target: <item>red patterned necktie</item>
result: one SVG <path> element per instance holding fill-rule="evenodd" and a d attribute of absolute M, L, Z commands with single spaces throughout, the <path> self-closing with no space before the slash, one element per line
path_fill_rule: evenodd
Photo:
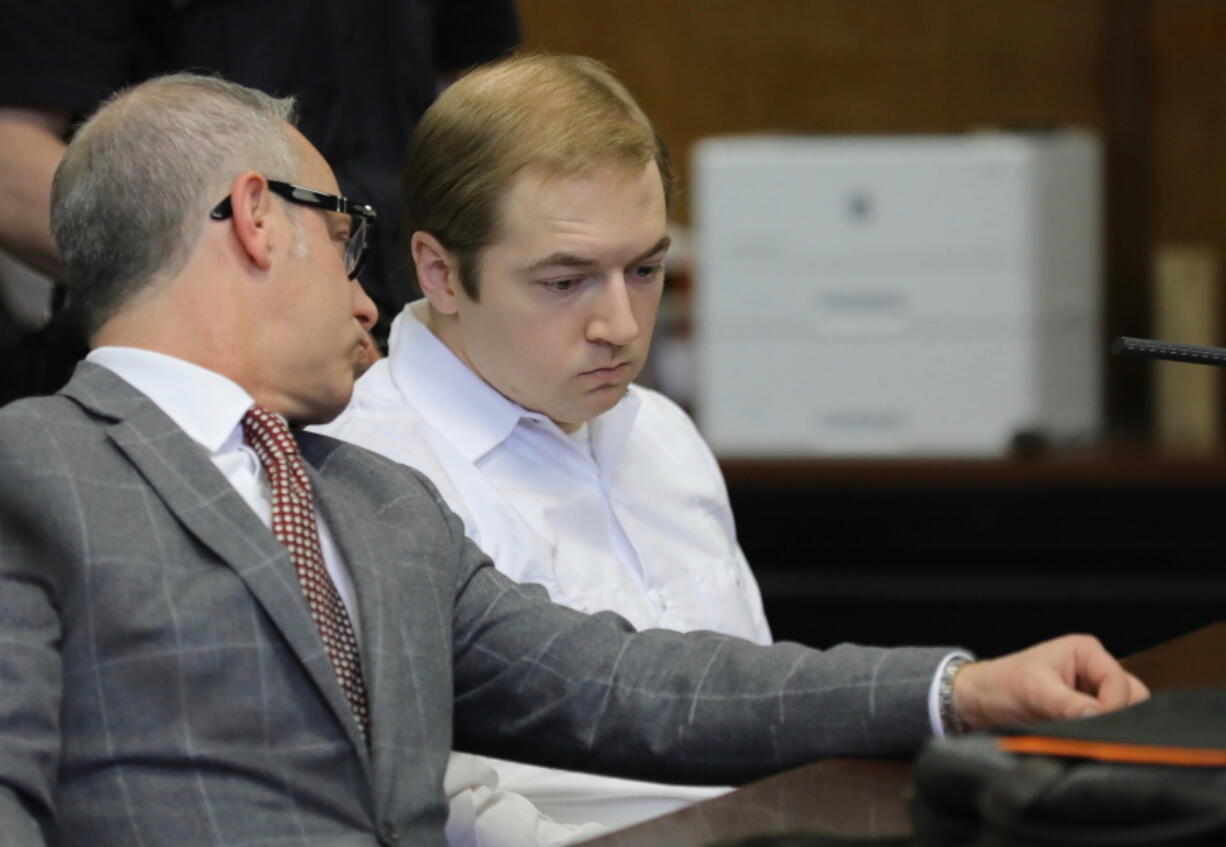
<path fill-rule="evenodd" d="M 352 708 L 364 738 L 368 730 L 367 701 L 358 648 L 351 621 L 338 592 L 325 567 L 320 545 L 313 492 L 295 441 L 286 421 L 260 406 L 253 406 L 242 419 L 242 426 L 247 444 L 254 450 L 265 470 L 272 493 L 272 532 L 289 552 L 311 612 L 339 682 Z"/>

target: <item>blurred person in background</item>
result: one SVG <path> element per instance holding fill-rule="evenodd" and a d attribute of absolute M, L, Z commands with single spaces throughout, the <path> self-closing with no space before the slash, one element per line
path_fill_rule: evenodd
<path fill-rule="evenodd" d="M 171 0 L 63 0 L 41 3 L 0 0 L 0 175 L 0 249 L 54 280 L 62 280 L 63 266 L 48 229 L 50 181 L 75 123 L 115 90 L 152 76 L 186 69 L 214 73 L 277 96 L 294 96 L 300 104 L 300 129 L 334 166 L 343 192 L 368 199 L 382 212 L 361 282 L 382 315 L 395 315 L 409 298 L 399 251 L 397 186 L 404 147 L 417 121 L 439 91 L 468 67 L 503 55 L 516 45 L 520 36 L 514 0 L 304 0 L 288 3 L 277 0 L 198 0 L 188 3 Z M 13 348 L 0 372 L 0 403 L 23 395 L 48 393 L 59 387 L 87 348 L 71 316 L 58 308 L 50 326 L 1 346 Z M 387 326 L 380 322 L 371 330 L 376 343 L 384 344 Z"/>

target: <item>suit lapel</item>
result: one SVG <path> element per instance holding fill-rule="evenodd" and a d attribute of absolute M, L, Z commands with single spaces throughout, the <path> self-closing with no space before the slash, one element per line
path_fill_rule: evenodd
<path fill-rule="evenodd" d="M 367 753 L 351 709 L 337 681 L 286 550 L 209 459 L 208 454 L 150 400 L 107 369 L 85 363 L 62 393 L 95 412 L 115 420 L 106 432 L 118 449 L 131 461 L 181 524 L 237 573 L 296 654 L 365 760 Z"/>
<path fill-rule="evenodd" d="M 395 551 L 385 545 L 380 547 L 377 539 L 386 539 L 386 529 L 377 525 L 375 518 L 355 507 L 347 496 L 345 479 L 333 478 L 329 484 L 326 468 L 332 452 L 345 446 L 333 439 L 301 431 L 298 441 L 310 475 L 320 511 L 341 551 L 354 585 L 359 612 L 362 643 L 361 656 L 370 712 L 370 728 L 375 784 L 382 787 L 381 803 L 393 802 L 390 792 L 403 781 L 397 773 L 406 766 L 402 755 L 380 756 L 379 751 L 400 751 L 421 741 L 406 736 L 406 715 L 424 715 L 423 705 L 405 702 L 406 663 L 412 664 L 411 652 L 400 648 L 402 616 L 413 612 L 401 604 L 389 582 L 388 569 Z"/>
<path fill-rule="evenodd" d="M 385 593 L 381 584 L 379 564 L 367 541 L 364 526 L 370 518 L 354 510 L 338 490 L 324 482 L 309 452 L 304 451 L 319 513 L 327 525 L 340 551 L 353 583 L 357 603 L 361 638 L 361 660 L 371 718 L 370 727 L 372 749 L 382 746 L 380 740 L 389 740 L 390 725 L 387 719 L 397 708 L 394 703 L 384 702 L 388 693 L 399 688 L 393 676 L 398 672 L 396 664 L 387 662 L 384 647 L 386 626 Z"/>

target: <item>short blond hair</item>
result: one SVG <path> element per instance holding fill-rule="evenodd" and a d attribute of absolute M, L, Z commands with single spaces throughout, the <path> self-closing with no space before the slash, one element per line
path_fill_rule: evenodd
<path fill-rule="evenodd" d="M 420 230 L 431 234 L 458 259 L 461 284 L 472 300 L 479 297 L 479 252 L 498 237 L 501 205 L 514 177 L 526 167 L 538 168 L 552 176 L 571 176 L 610 166 L 637 172 L 656 162 L 667 202 L 671 200 L 674 179 L 666 145 L 631 94 L 602 63 L 583 57 L 528 53 L 479 67 L 448 87 L 425 114 L 409 142 L 403 182 L 404 218 L 407 238 Z"/>

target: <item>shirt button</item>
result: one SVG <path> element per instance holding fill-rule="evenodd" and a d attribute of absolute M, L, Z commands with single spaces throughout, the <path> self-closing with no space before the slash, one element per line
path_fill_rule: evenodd
<path fill-rule="evenodd" d="M 381 834 L 383 842 L 388 845 L 393 845 L 399 842 L 400 834 L 396 826 L 390 823 L 384 823 L 381 829 Z"/>

